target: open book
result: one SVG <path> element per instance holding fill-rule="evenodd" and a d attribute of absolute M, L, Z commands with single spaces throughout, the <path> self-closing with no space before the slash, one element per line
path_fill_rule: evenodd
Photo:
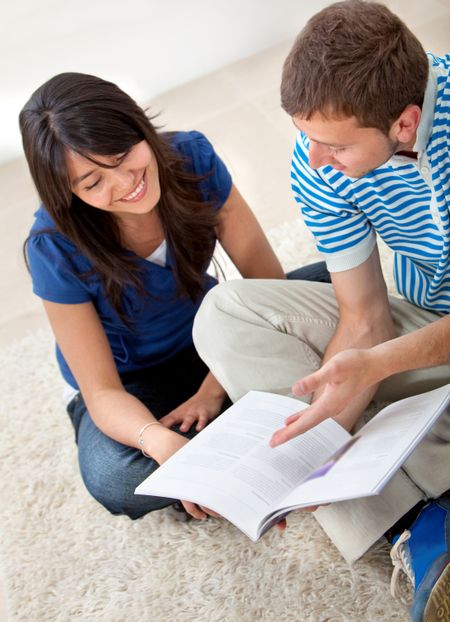
<path fill-rule="evenodd" d="M 186 500 L 208 507 L 227 519 L 254 541 L 293 509 L 378 494 L 437 419 L 450 405 L 450 384 L 438 389 L 393 403 L 382 410 L 353 436 L 330 418 L 307 432 L 276 448 L 271 448 L 268 443 L 273 432 L 283 426 L 286 417 L 307 407 L 304 403 L 289 397 L 254 391 L 248 393 L 209 425 L 136 488 L 136 493 Z"/>

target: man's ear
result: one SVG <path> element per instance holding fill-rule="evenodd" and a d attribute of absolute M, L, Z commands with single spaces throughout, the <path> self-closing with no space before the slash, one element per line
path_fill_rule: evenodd
<path fill-rule="evenodd" d="M 416 136 L 416 131 L 420 121 L 422 112 L 420 107 L 414 104 L 412 104 L 407 106 L 396 120 L 392 123 L 389 133 L 389 137 L 395 141 L 404 144 L 408 144 L 415 140 Z"/>

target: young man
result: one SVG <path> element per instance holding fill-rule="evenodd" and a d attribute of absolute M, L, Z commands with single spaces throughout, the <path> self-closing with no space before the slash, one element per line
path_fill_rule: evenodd
<path fill-rule="evenodd" d="M 352 0 L 334 4 L 314 16 L 300 33 L 285 63 L 282 82 L 282 104 L 299 130 L 292 163 L 292 187 L 306 223 L 326 259 L 333 285 L 307 282 L 235 281 L 216 287 L 205 300 L 194 325 L 194 339 L 200 354 L 234 401 L 250 389 L 288 393 L 293 382 L 297 395 L 313 394 L 311 407 L 275 434 L 271 445 L 280 444 L 331 416 L 351 430 L 374 395 L 379 399 L 393 400 L 449 383 L 450 371 L 447 362 L 450 345 L 450 59 L 427 56 L 417 38 L 382 4 Z M 379 497 L 336 504 L 317 510 L 316 517 L 348 560 L 354 560 L 391 527 L 396 563 L 406 559 L 416 588 L 412 612 L 413 620 L 450 619 L 449 587 L 450 581 L 450 500 L 444 495 L 450 487 L 450 412 L 445 413 Z M 395 253 L 395 279 L 401 298 L 388 297 L 380 265 L 375 235 L 382 237 Z M 407 524 L 409 531 L 398 537 Z"/>

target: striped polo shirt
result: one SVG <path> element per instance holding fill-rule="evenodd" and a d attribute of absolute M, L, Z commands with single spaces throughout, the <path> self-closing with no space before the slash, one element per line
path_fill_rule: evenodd
<path fill-rule="evenodd" d="M 291 174 L 292 188 L 306 224 L 315 237 L 318 250 L 324 255 L 330 272 L 344 271 L 360 265 L 370 256 L 376 244 L 377 233 L 394 252 L 394 275 L 398 292 L 411 302 L 421 307 L 443 313 L 450 312 L 450 117 L 450 55 L 440 58 L 429 54 L 430 69 L 421 118 L 414 149 L 418 154 L 417 160 L 395 155 L 382 165 L 360 178 L 351 178 L 327 165 L 316 170 L 309 167 L 308 154 L 309 139 L 300 131 L 294 151 Z"/>

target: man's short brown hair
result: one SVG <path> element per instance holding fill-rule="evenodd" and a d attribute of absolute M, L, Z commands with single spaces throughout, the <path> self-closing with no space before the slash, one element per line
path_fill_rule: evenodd
<path fill-rule="evenodd" d="M 384 5 L 360 0 L 348 0 L 330 5 L 311 18 L 297 38 L 284 64 L 281 87 L 281 100 L 283 108 L 290 116 L 299 115 L 307 120 L 316 112 L 337 118 L 355 116 L 362 127 L 375 127 L 387 134 L 390 127 L 407 105 L 414 104 L 422 106 L 428 75 L 428 60 L 422 45 L 405 24 Z"/>

